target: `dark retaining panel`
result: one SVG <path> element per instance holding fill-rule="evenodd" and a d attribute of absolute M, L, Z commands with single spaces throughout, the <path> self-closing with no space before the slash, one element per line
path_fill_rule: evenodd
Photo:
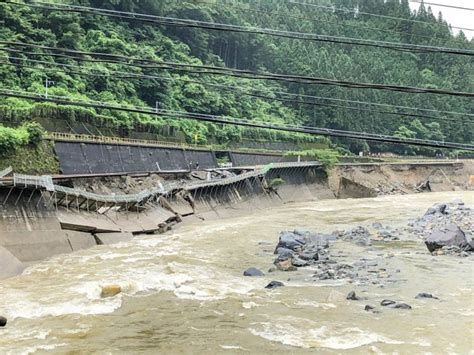
<path fill-rule="evenodd" d="M 198 163 L 200 168 L 216 168 L 217 164 L 214 152 L 210 151 L 196 150 L 186 150 L 178 148 L 147 147 L 141 146 L 117 145 L 93 143 L 65 142 L 55 142 L 55 151 L 60 163 L 61 170 L 63 174 L 83 174 L 133 172 L 141 172 L 165 170 L 186 170 L 195 168 Z"/>
<path fill-rule="evenodd" d="M 280 155 L 268 154 L 260 153 L 262 154 L 252 153 L 234 152 L 230 152 L 230 158 L 232 163 L 234 167 L 244 166 L 265 165 L 270 163 L 279 162 L 292 162 L 297 161 L 297 157 L 285 157 Z"/>
<path fill-rule="evenodd" d="M 204 150 L 161 147 L 151 147 L 135 145 L 123 145 L 87 142 L 77 142 L 55 141 L 55 151 L 60 163 L 60 167 L 63 174 L 90 174 L 146 172 L 184 170 L 195 169 L 198 165 L 199 169 L 218 168 L 215 152 Z M 286 157 L 276 154 L 237 152 L 227 152 L 234 167 L 246 166 L 265 165 L 270 163 L 296 161 L 297 157 Z"/>

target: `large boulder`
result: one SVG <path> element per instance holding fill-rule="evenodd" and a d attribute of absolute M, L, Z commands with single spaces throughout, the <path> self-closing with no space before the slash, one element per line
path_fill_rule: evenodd
<path fill-rule="evenodd" d="M 0 316 L 0 327 L 5 327 L 7 323 L 7 318 L 6 318 L 2 316 Z"/>
<path fill-rule="evenodd" d="M 431 252 L 446 246 L 454 246 L 458 247 L 462 249 L 471 249 L 469 242 L 468 242 L 464 233 L 456 224 L 451 224 L 446 227 L 442 229 L 436 230 L 429 235 L 425 242 L 428 249 Z"/>
<path fill-rule="evenodd" d="M 279 241 L 274 253 L 277 254 L 277 250 L 280 248 L 288 249 L 294 251 L 296 251 L 301 250 L 306 242 L 304 236 L 291 232 L 289 232 L 285 231 L 280 234 Z"/>
<path fill-rule="evenodd" d="M 431 207 L 426 211 L 425 216 L 433 215 L 438 214 L 447 214 L 447 204 L 443 203 L 440 203 L 436 204 Z"/>

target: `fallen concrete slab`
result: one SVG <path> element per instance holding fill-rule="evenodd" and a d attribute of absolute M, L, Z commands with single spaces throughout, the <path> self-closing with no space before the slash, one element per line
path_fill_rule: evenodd
<path fill-rule="evenodd" d="M 163 208 L 158 207 L 151 210 L 146 210 L 140 213 L 113 213 L 107 214 L 107 217 L 123 231 L 135 234 L 146 233 L 152 233 L 160 230 L 161 226 L 171 218 L 175 218 L 175 214 Z"/>
<path fill-rule="evenodd" d="M 117 232 L 121 232 L 121 228 L 116 224 L 109 218 L 105 216 L 91 213 L 81 212 L 62 212 L 58 212 L 58 219 L 60 223 L 62 229 L 76 231 L 93 233 L 96 232 L 100 233 Z"/>
<path fill-rule="evenodd" d="M 99 233 L 95 234 L 95 237 L 98 244 L 107 245 L 130 241 L 133 237 L 132 233 L 125 232 L 123 233 Z"/>
<path fill-rule="evenodd" d="M 97 244 L 96 240 L 92 234 L 88 233 L 73 231 L 66 231 L 66 234 L 69 241 L 71 247 L 73 251 L 90 248 L 97 245 Z"/>
<path fill-rule="evenodd" d="M 15 276 L 21 274 L 26 267 L 19 260 L 4 247 L 0 246 L 0 279 L 3 279 Z"/>
<path fill-rule="evenodd" d="M 22 262 L 31 262 L 45 259 L 54 255 L 68 253 L 73 251 L 65 231 L 57 230 L 52 231 L 25 231 L 20 233 L 16 232 L 2 232 L 0 235 L 0 244 L 4 247 L 19 260 Z"/>

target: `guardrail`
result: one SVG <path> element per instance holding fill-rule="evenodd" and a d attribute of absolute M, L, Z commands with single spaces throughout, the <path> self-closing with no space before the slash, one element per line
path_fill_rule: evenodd
<path fill-rule="evenodd" d="M 47 132 L 45 139 L 56 141 L 56 140 L 63 141 L 92 142 L 90 143 L 103 143 L 127 145 L 141 145 L 146 146 L 169 147 L 185 149 L 207 149 L 209 150 L 213 147 L 205 145 L 191 145 L 183 143 L 160 141 L 126 138 L 110 136 L 98 136 L 82 134 L 55 132 Z"/>
<path fill-rule="evenodd" d="M 18 174 L 13 174 L 13 186 L 23 188 L 44 189 L 54 194 L 59 195 L 59 199 L 56 195 L 56 200 L 60 200 L 65 199 L 70 201 L 81 200 L 81 205 L 86 201 L 90 201 L 97 206 L 100 202 L 103 208 L 104 205 L 120 205 L 131 206 L 143 204 L 152 199 L 159 196 L 164 196 L 178 190 L 184 190 L 189 191 L 205 187 L 220 186 L 233 184 L 247 179 L 265 175 L 270 169 L 283 168 L 293 168 L 315 166 L 320 166 L 320 162 L 292 162 L 286 163 L 274 163 L 264 166 L 259 166 L 253 171 L 226 178 L 200 181 L 184 182 L 178 181 L 161 183 L 156 187 L 152 189 L 145 189 L 135 194 L 111 194 L 105 195 L 53 184 L 52 176 L 37 176 Z"/>
<path fill-rule="evenodd" d="M 175 148 L 193 150 L 207 150 L 211 151 L 218 150 L 225 150 L 243 153 L 256 154 L 269 153 L 278 154 L 283 154 L 283 151 L 261 149 L 263 150 L 243 148 L 242 149 L 234 148 L 227 148 L 223 146 L 215 145 L 191 144 L 185 143 L 150 140 L 137 139 L 109 136 L 101 136 L 82 134 L 55 132 L 49 132 L 45 135 L 45 139 L 53 141 L 66 141 L 81 142 L 123 145 L 134 145 L 155 147 Z"/>

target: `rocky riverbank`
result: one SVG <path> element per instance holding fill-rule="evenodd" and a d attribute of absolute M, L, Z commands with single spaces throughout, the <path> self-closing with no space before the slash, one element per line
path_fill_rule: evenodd
<path fill-rule="evenodd" d="M 403 251 L 402 254 L 429 254 L 437 258 L 441 256 L 473 259 L 474 252 L 473 233 L 474 210 L 468 207 L 460 200 L 447 203 L 438 203 L 429 208 L 423 216 L 409 222 L 406 226 L 395 228 L 374 222 L 371 226 L 360 226 L 347 230 L 337 230 L 330 233 L 319 233 L 304 229 L 281 232 L 274 253 L 274 261 L 268 272 L 283 281 L 273 280 L 266 288 L 284 287 L 283 280 L 322 283 L 335 283 L 342 281 L 358 287 L 373 286 L 384 288 L 397 283 L 405 282 L 407 276 L 397 267 L 396 256 L 389 250 L 403 244 L 425 244 L 426 248 L 424 252 Z M 346 295 L 334 290 L 330 294 L 328 301 L 336 299 L 369 302 L 364 309 L 369 312 L 377 313 L 384 308 L 403 309 L 408 310 L 412 308 L 405 300 L 369 299 L 352 291 Z M 413 296 L 416 300 L 425 299 L 438 300 L 438 297 L 422 290 Z M 252 267 L 244 272 L 244 276 L 264 276 L 263 272 Z M 307 271 L 294 276 L 291 271 Z M 342 249 L 335 247 L 342 243 L 347 247 Z M 375 252 L 375 257 L 360 257 L 364 255 L 373 255 Z"/>

